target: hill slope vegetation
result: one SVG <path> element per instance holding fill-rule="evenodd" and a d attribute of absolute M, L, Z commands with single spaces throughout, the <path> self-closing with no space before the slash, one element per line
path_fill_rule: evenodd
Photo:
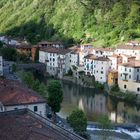
<path fill-rule="evenodd" d="M 90 42 L 95 41 L 95 45 L 101 45 L 105 47 L 108 46 L 113 45 L 122 41 L 126 41 L 130 39 L 140 39 L 140 0 L 13 0 L 0 0 L 0 34 L 10 35 L 14 37 L 20 37 L 25 38 L 29 41 L 34 44 L 41 40 L 47 39 L 52 40 L 66 40 L 67 44 L 73 43 L 73 39 L 77 43 L 82 38 L 84 42 Z"/>

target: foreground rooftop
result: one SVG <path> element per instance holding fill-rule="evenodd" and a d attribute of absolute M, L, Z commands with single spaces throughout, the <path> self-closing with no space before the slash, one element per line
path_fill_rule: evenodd
<path fill-rule="evenodd" d="M 34 113 L 27 109 L 23 109 L 21 110 L 13 110 L 15 111 L 4 112 L 0 113 L 0 139 L 3 140 L 85 140 L 79 136 L 60 127 L 54 124 L 48 120 Z"/>
<path fill-rule="evenodd" d="M 34 91 L 30 89 L 25 86 L 24 86 L 20 83 L 16 81 L 4 79 L 0 79 L 0 102 L 2 102 L 4 106 L 5 105 L 16 105 L 27 104 L 42 103 L 46 103 L 46 100 L 44 99 L 40 96 Z"/>

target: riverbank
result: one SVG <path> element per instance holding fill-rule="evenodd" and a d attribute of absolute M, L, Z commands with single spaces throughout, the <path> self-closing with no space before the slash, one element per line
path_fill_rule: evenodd
<path fill-rule="evenodd" d="M 90 81 L 89 83 L 85 82 L 82 81 L 82 80 L 74 78 L 75 77 L 68 76 L 64 76 L 61 80 L 65 81 L 67 83 L 73 83 L 81 86 L 87 88 L 93 88 L 94 90 L 95 86 L 91 85 Z"/>

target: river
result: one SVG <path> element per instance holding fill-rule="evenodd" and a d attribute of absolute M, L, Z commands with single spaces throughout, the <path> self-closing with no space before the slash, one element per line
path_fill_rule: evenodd
<path fill-rule="evenodd" d="M 134 106 L 135 107 L 128 106 L 126 103 L 122 102 L 118 102 L 117 107 L 115 107 L 115 103 L 113 101 L 105 91 L 92 89 L 88 88 L 84 88 L 75 84 L 71 83 L 66 83 L 68 82 L 61 81 L 62 86 L 64 94 L 64 98 L 62 104 L 62 106 L 60 111 L 58 114 L 62 117 L 66 118 L 74 109 L 78 108 L 82 109 L 85 113 L 88 119 L 88 121 L 97 121 L 98 118 L 103 115 L 107 115 L 112 121 L 112 122 L 125 123 L 140 123 L 140 110 Z"/>
<path fill-rule="evenodd" d="M 140 123 L 140 109 L 135 107 L 135 106 L 132 107 L 123 102 L 119 102 L 118 101 L 117 106 L 114 102 L 109 96 L 108 93 L 102 90 L 99 90 L 87 88 L 82 87 L 73 83 L 72 83 L 65 81 L 61 81 L 61 83 L 64 95 L 63 101 L 61 105 L 61 109 L 59 113 L 58 114 L 60 117 L 65 118 L 75 109 L 77 108 L 82 109 L 85 113 L 88 119 L 88 121 L 97 121 L 98 118 L 103 115 L 107 115 L 110 119 L 112 122 L 123 123 Z M 35 76 L 38 78 L 47 85 L 47 82 L 52 79 L 45 78 L 41 76 Z"/>

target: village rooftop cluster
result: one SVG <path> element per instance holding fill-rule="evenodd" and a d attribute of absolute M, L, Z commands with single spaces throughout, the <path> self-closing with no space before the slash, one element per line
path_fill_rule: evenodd
<path fill-rule="evenodd" d="M 2 36 L 1 38 L 0 36 L 0 41 L 1 41 L 10 46 L 16 48 L 19 52 L 30 53 L 33 62 L 35 59 L 36 52 L 39 51 L 39 62 L 45 64 L 46 68 L 46 72 L 50 75 L 57 77 L 62 78 L 70 71 L 68 70 L 72 70 L 74 74 L 74 77 L 78 79 L 79 78 L 79 74 L 80 72 L 84 72 L 84 74 L 89 76 L 94 76 L 95 80 L 96 81 L 102 84 L 103 84 L 107 83 L 110 87 L 117 83 L 119 87 L 122 91 L 126 91 L 135 92 L 136 94 L 140 94 L 140 41 L 130 41 L 117 46 L 116 48 L 97 48 L 95 47 L 91 44 L 85 44 L 73 46 L 69 48 L 66 49 L 63 43 L 61 42 L 53 42 L 43 41 L 34 46 L 30 45 L 25 41 L 19 41 L 12 39 L 7 39 L 7 37 Z"/>

